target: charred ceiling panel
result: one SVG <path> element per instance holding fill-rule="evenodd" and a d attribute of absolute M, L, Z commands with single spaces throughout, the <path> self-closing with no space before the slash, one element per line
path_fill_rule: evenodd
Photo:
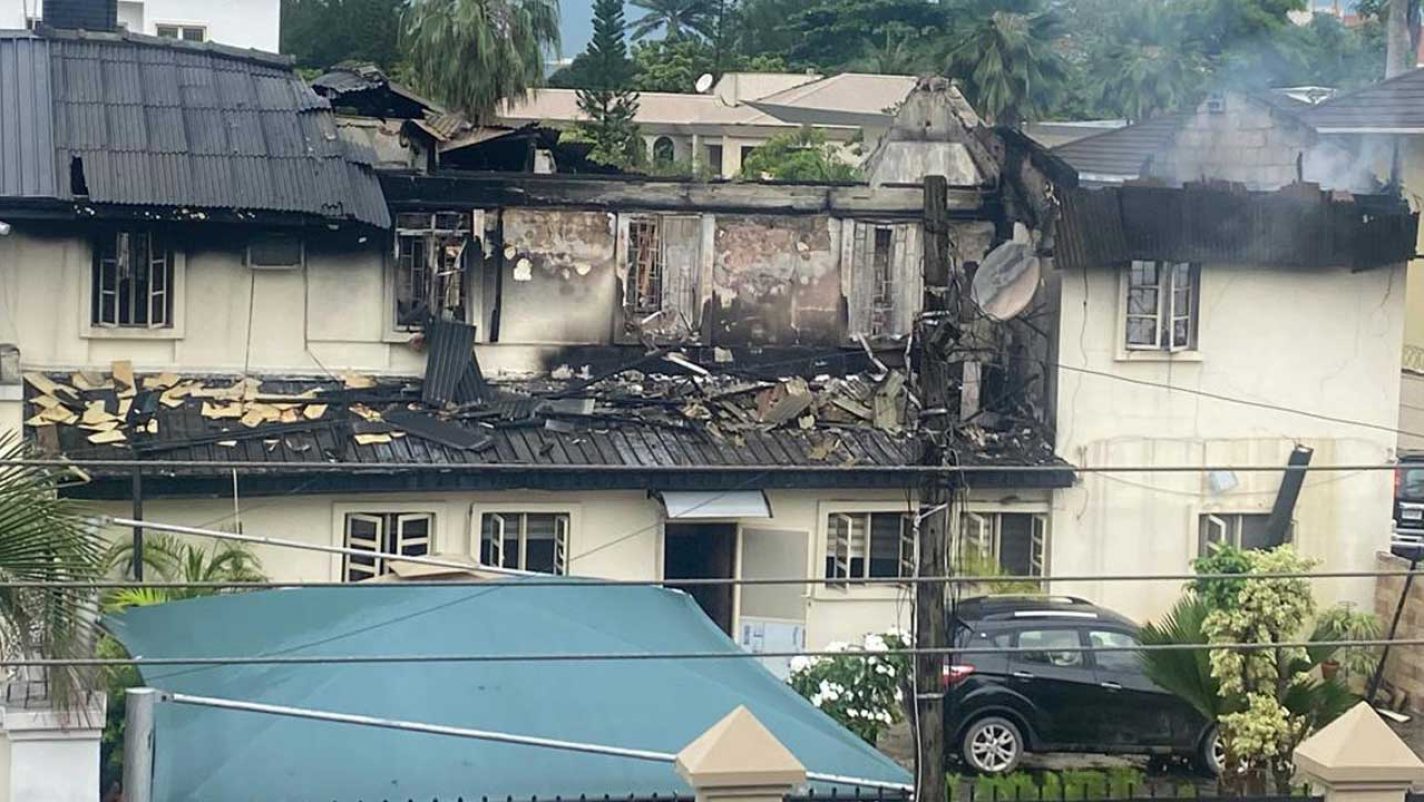
<path fill-rule="evenodd" d="M 609 342 L 612 326 L 612 313 L 618 300 L 615 273 L 616 217 L 605 212 L 546 209 L 506 209 L 504 213 L 504 251 L 501 304 L 501 341 L 525 343 L 593 344 Z"/>
<path fill-rule="evenodd" d="M 841 281 L 838 268 L 840 222 L 826 217 L 719 216 L 716 223 L 712 306 L 714 315 L 713 342 L 725 346 L 750 345 L 839 344 L 843 338 Z"/>

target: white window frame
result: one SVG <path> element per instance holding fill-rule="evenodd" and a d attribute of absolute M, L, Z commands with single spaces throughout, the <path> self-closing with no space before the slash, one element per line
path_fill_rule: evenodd
<path fill-rule="evenodd" d="M 167 291 L 172 297 L 172 320 L 168 326 L 126 326 L 94 323 L 92 312 L 92 296 L 95 289 L 94 284 L 97 241 L 91 237 L 86 242 L 86 257 L 80 273 L 78 300 L 79 307 L 78 336 L 85 339 L 145 340 L 181 340 L 185 335 L 186 299 L 186 277 L 187 253 L 170 242 L 168 249 L 172 263 L 172 282 Z M 152 235 L 151 231 L 143 227 L 127 227 L 100 232 L 99 236 L 117 236 L 121 231 L 130 235 L 137 233 Z"/>
<path fill-rule="evenodd" d="M 1269 518 L 1270 510 L 1210 510 L 1200 512 L 1194 520 L 1195 526 L 1192 531 L 1195 544 L 1192 550 L 1193 557 L 1207 556 L 1206 544 L 1227 542 L 1240 549 L 1244 520 L 1247 516 Z M 1294 543 L 1296 538 L 1296 522 L 1292 519 L 1287 527 L 1284 544 Z M 1214 532 L 1203 541 L 1202 535 L 1203 524 Z"/>
<path fill-rule="evenodd" d="M 1030 547 L 1030 570 L 1036 577 L 1049 579 L 1049 518 L 1048 511 L 1011 509 L 980 509 L 965 510 L 959 516 L 951 553 L 951 559 L 972 549 L 978 552 L 983 558 L 992 560 L 994 565 L 1001 565 L 1002 551 L 1002 515 L 1027 515 L 1031 517 Z"/>
<path fill-rule="evenodd" d="M 811 596 L 830 599 L 861 598 L 895 598 L 904 588 L 886 580 L 867 585 L 856 581 L 869 575 L 870 538 L 869 514 L 896 514 L 908 516 L 912 519 L 918 510 L 908 508 L 904 500 L 896 502 L 823 502 L 818 505 L 817 537 L 813 547 L 808 554 L 808 574 L 815 579 Z M 840 580 L 826 577 L 826 558 L 833 546 L 832 521 L 842 517 L 862 518 L 865 528 L 861 575 Z M 902 528 L 899 540 L 900 573 L 907 578 L 913 576 L 916 563 L 914 532 L 912 527 Z M 849 544 L 845 544 L 846 549 L 846 570 L 849 571 Z"/>
<path fill-rule="evenodd" d="M 341 533 L 342 545 L 346 548 L 359 548 L 365 545 L 371 552 L 386 552 L 400 554 L 410 545 L 423 543 L 425 550 L 423 554 L 414 556 L 431 556 L 435 551 L 433 547 L 437 540 L 438 514 L 433 511 L 411 512 L 396 512 L 380 510 L 378 504 L 376 510 L 348 511 L 341 514 Z M 388 557 L 373 557 L 373 567 L 351 565 L 351 555 L 342 554 L 340 564 L 340 582 L 354 582 L 379 577 L 389 573 L 389 563 L 399 559 Z M 375 529 L 374 538 L 358 540 L 351 534 L 351 522 L 362 521 L 373 525 Z M 407 525 L 421 520 L 426 523 L 424 536 L 412 534 L 408 540 L 405 531 Z M 354 580 L 351 575 L 353 569 L 367 575 Z M 388 526 L 394 526 L 394 539 L 389 538 Z M 384 547 L 390 539 L 390 548 Z"/>
<path fill-rule="evenodd" d="M 520 503 L 516 502 L 490 503 L 474 502 L 470 507 L 467 538 L 467 549 L 470 556 L 477 564 L 484 565 L 480 559 L 483 533 L 484 516 L 490 514 L 509 516 L 521 514 L 548 514 L 563 515 L 566 522 L 563 537 L 563 575 L 570 575 L 574 564 L 580 556 L 576 550 L 579 540 L 582 512 L 580 505 L 542 502 Z M 527 547 L 527 543 L 521 543 L 521 550 Z M 520 565 L 526 564 L 521 554 Z M 498 565 L 485 567 L 502 568 Z"/>
<path fill-rule="evenodd" d="M 1134 261 L 1120 272 L 1119 312 L 1116 337 L 1121 359 L 1193 357 L 1197 355 L 1200 326 L 1200 266 L 1192 263 Z M 1133 272 L 1149 265 L 1155 265 L 1157 270 L 1157 285 L 1146 285 L 1155 288 L 1155 309 L 1150 313 L 1132 311 L 1129 301 L 1133 288 Z M 1129 326 L 1133 320 L 1148 320 L 1152 322 L 1153 341 L 1149 343 L 1133 343 L 1129 341 Z M 1185 319 L 1189 325 L 1185 339 L 1175 339 L 1175 323 Z M 1184 310 L 1180 307 L 1177 290 L 1184 286 L 1187 292 Z"/>
<path fill-rule="evenodd" d="M 494 558 L 488 567 L 509 570 L 527 571 L 533 573 L 550 573 L 557 576 L 568 576 L 569 551 L 568 546 L 571 521 L 567 513 L 522 511 L 492 512 L 488 511 L 481 514 L 479 521 L 480 548 L 476 551 L 477 557 L 483 550 L 485 521 L 490 518 L 496 525 L 497 534 L 493 541 Z M 552 516 L 555 524 L 554 559 L 551 572 L 536 571 L 528 566 L 528 518 L 533 515 Z M 510 536 L 509 527 L 518 527 L 514 535 L 518 554 L 513 565 L 506 565 L 506 549 Z"/>
<path fill-rule="evenodd" d="M 208 25 L 201 23 L 185 22 L 159 21 L 154 23 L 154 37 L 170 39 L 177 41 L 196 42 L 206 42 L 210 40 Z M 201 31 L 202 37 L 198 39 L 190 39 L 183 36 L 184 32 L 193 30 Z M 164 28 L 173 29 L 177 35 L 169 37 L 160 32 Z"/>

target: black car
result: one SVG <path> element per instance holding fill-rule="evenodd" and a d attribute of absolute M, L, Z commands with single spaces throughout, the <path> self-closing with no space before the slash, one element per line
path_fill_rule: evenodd
<path fill-rule="evenodd" d="M 1081 646 L 1137 646 L 1136 625 L 1121 615 L 1076 598 L 1037 596 L 988 596 L 956 603 L 950 628 L 955 648 L 1013 647 L 1032 650 L 1007 653 L 968 653 L 952 655 L 944 669 L 946 740 L 970 769 L 983 773 L 1012 772 L 1025 753 L 1078 752 L 1189 756 L 1202 770 L 1218 774 L 1223 757 L 1215 725 L 1182 700 L 1151 682 L 1140 666 L 1139 653 L 1131 651 L 1083 652 L 1068 649 Z"/>

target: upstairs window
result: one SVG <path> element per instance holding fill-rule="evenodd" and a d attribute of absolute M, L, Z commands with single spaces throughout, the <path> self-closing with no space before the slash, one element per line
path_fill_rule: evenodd
<path fill-rule="evenodd" d="M 384 553 L 406 556 L 424 556 L 429 555 L 435 516 L 431 513 L 350 513 L 345 516 L 345 547 L 371 553 L 368 555 L 347 555 L 344 560 L 343 571 L 344 581 L 355 582 L 384 575 L 390 572 L 389 565 L 393 558 L 376 555 Z"/>
<path fill-rule="evenodd" d="M 157 234 L 148 231 L 123 230 L 100 236 L 94 241 L 91 288 L 91 324 L 96 327 L 113 328 L 167 328 L 173 326 L 174 312 L 173 284 L 174 278 L 173 254 Z"/>
<path fill-rule="evenodd" d="M 1125 304 L 1125 347 L 1131 351 L 1154 351 L 1177 352 L 1195 349 L 1197 345 L 1199 280 L 1199 268 L 1192 264 L 1136 261 L 1127 269 Z"/>
<path fill-rule="evenodd" d="M 629 221 L 628 237 L 626 303 L 628 315 L 635 319 L 661 311 L 663 306 L 664 263 L 659 234 L 659 222 L 657 218 L 639 218 Z"/>
<path fill-rule="evenodd" d="M 830 586 L 845 587 L 847 583 L 866 578 L 911 578 L 915 571 L 915 539 L 911 515 L 899 512 L 831 513 L 827 519 L 827 552 L 825 556 L 825 578 L 834 581 Z"/>
<path fill-rule="evenodd" d="M 157 24 L 155 29 L 156 37 L 195 42 L 203 42 L 207 40 L 206 26 L 197 25 Z"/>
<path fill-rule="evenodd" d="M 852 340 L 862 336 L 881 339 L 908 335 L 920 305 L 922 256 L 920 229 L 917 224 L 846 221 L 843 229 L 851 239 L 851 266 L 843 276 L 843 290 L 847 297 L 848 333 Z"/>
<path fill-rule="evenodd" d="M 479 563 L 486 566 L 559 575 L 567 574 L 570 516 L 565 513 L 500 512 L 482 514 Z"/>
<path fill-rule="evenodd" d="M 395 324 L 398 331 L 419 332 L 430 318 L 467 322 L 467 285 L 468 262 L 472 259 L 470 215 L 458 212 L 398 214 L 395 249 Z"/>

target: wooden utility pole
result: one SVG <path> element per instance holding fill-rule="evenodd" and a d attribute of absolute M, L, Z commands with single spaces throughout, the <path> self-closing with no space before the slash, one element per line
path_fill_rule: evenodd
<path fill-rule="evenodd" d="M 923 307 L 916 334 L 919 353 L 918 389 L 921 406 L 918 431 L 922 466 L 939 467 L 944 466 L 945 442 L 958 404 L 950 405 L 947 345 L 957 340 L 959 297 L 957 282 L 951 273 L 947 180 L 942 176 L 924 177 L 924 222 Z M 944 709 L 942 675 L 945 656 L 941 654 L 919 654 L 915 660 L 917 764 L 916 799 L 920 802 L 941 802 L 946 799 Z M 948 575 L 948 548 L 951 492 L 947 474 L 926 471 L 920 478 L 917 573 L 920 577 L 939 577 Z M 947 624 L 945 616 L 946 585 L 934 582 L 916 584 L 915 619 L 915 647 L 935 650 L 947 646 Z"/>

